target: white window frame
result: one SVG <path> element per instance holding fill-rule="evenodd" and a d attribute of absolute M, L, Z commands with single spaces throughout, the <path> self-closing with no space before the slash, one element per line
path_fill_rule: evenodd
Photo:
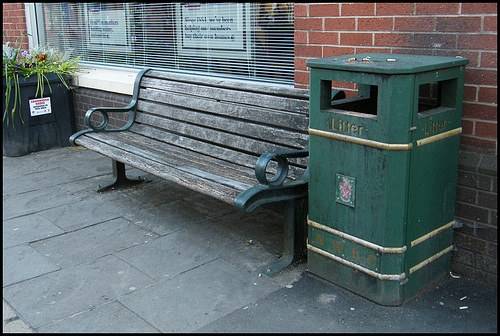
<path fill-rule="evenodd" d="M 140 69 L 105 65 L 91 65 L 82 63 L 82 71 L 72 78 L 72 85 L 76 86 L 128 95 L 132 95 L 135 78 Z M 43 31 L 39 31 L 37 24 L 41 18 L 42 4 L 38 3 L 25 3 L 25 11 L 29 48 L 33 48 L 39 45 L 41 40 L 43 40 Z"/>

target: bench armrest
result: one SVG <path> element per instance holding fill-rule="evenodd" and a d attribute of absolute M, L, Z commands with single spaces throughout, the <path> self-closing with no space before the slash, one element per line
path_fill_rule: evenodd
<path fill-rule="evenodd" d="M 132 125 L 135 119 L 135 112 L 139 94 L 140 82 L 145 73 L 151 69 L 149 68 L 145 68 L 138 73 L 135 80 L 133 94 L 131 102 L 126 107 L 99 107 L 91 108 L 86 112 L 84 121 L 88 129 L 73 134 L 70 138 L 70 143 L 75 146 L 74 140 L 80 135 L 91 132 L 113 132 L 126 130 Z M 106 129 L 109 122 L 109 112 L 130 112 L 128 121 L 122 128 L 116 129 Z M 91 116 L 98 111 L 102 116 L 103 121 L 97 126 L 93 125 L 91 121 Z"/>
<path fill-rule="evenodd" d="M 278 187 L 282 186 L 288 175 L 289 168 L 289 164 L 288 159 L 291 158 L 306 157 L 310 154 L 308 148 L 305 148 L 301 150 L 296 150 L 273 152 L 268 152 L 261 155 L 258 160 L 256 164 L 255 171 L 256 177 L 260 184 L 273 187 Z M 278 165 L 276 173 L 271 179 L 268 179 L 267 174 L 267 167 L 271 161 L 276 161 Z"/>
<path fill-rule="evenodd" d="M 234 205 L 236 209 L 249 213 L 259 206 L 266 203 L 285 201 L 306 197 L 308 192 L 308 167 L 301 177 L 293 181 L 285 181 L 288 174 L 289 168 L 288 158 L 308 157 L 309 153 L 308 147 L 301 150 L 296 150 L 276 152 L 268 152 L 261 155 L 257 162 L 255 169 L 256 176 L 260 184 L 250 188 L 241 193 L 235 200 Z M 277 173 L 270 179 L 268 179 L 266 170 L 268 165 L 273 160 L 278 161 Z"/>
<path fill-rule="evenodd" d="M 104 131 L 111 131 L 111 129 L 106 129 L 108 124 L 109 120 L 108 112 L 132 112 L 126 125 L 118 130 L 124 130 L 129 128 L 135 118 L 134 112 L 135 104 L 131 103 L 125 107 L 121 108 L 113 107 L 98 107 L 92 108 L 87 111 L 85 115 L 84 121 L 86 126 L 91 129 L 95 132 Z M 96 112 L 100 112 L 103 120 L 100 124 L 96 126 L 92 124 L 91 119 L 92 115 Z"/>

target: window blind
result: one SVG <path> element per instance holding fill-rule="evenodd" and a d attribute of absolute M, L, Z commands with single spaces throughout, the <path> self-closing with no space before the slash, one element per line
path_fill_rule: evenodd
<path fill-rule="evenodd" d="M 294 68 L 294 56 L 293 3 L 42 3 L 41 7 L 42 13 L 39 28 L 42 43 L 57 47 L 66 52 L 81 56 L 83 63 L 135 67 L 146 67 L 192 73 L 199 73 L 242 78 L 279 83 L 293 84 Z"/>

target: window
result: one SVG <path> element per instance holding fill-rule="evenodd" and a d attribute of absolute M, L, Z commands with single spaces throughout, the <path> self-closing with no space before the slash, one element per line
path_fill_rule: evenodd
<path fill-rule="evenodd" d="M 83 61 L 96 64 L 125 66 L 130 67 L 145 67 L 194 73 L 200 73 L 292 84 L 294 72 L 293 3 L 44 3 L 40 5 L 42 13 L 39 27 L 41 43 L 59 47 L 62 50 L 81 56 Z"/>

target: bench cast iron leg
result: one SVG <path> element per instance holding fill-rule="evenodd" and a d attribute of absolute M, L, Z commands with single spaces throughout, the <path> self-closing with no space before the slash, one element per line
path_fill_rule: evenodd
<path fill-rule="evenodd" d="M 148 180 L 142 178 L 134 179 L 130 179 L 126 177 L 125 168 L 124 164 L 115 160 L 112 160 L 113 177 L 114 181 L 106 186 L 102 187 L 99 185 L 97 189 L 98 192 L 102 192 L 112 188 L 127 187 L 135 185 L 144 182 L 148 182 Z"/>
<path fill-rule="evenodd" d="M 278 262 L 270 266 L 265 270 L 260 273 L 268 277 L 269 277 L 279 272 L 301 257 L 304 253 L 305 228 L 307 208 L 307 198 L 301 198 L 286 201 L 285 208 L 284 239 L 284 251 L 282 256 Z"/>

